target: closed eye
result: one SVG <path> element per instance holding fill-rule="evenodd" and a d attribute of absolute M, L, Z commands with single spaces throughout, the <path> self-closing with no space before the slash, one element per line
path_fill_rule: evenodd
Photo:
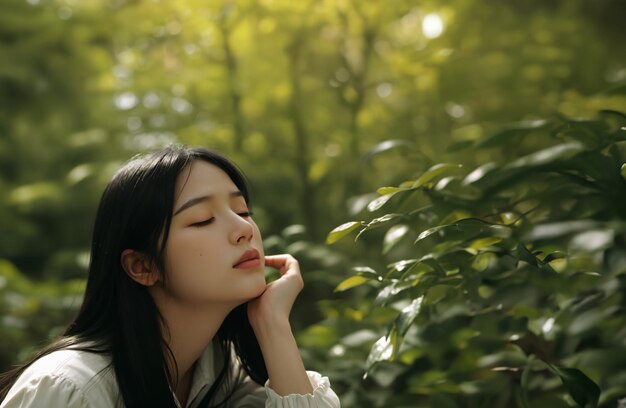
<path fill-rule="evenodd" d="M 254 214 L 253 213 L 249 211 L 250 212 L 246 212 L 238 213 L 239 216 L 244 217 L 250 217 Z"/>
<path fill-rule="evenodd" d="M 213 217 L 209 218 L 209 219 L 191 224 L 192 227 L 200 227 L 208 225 L 212 223 L 214 223 L 213 222 L 215 218 Z"/>

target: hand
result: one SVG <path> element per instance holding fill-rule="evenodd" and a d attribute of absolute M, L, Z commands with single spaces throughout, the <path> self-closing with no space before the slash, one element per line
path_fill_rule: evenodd
<path fill-rule="evenodd" d="M 265 256 L 265 266 L 276 268 L 279 272 L 281 277 L 267 285 L 265 291 L 258 297 L 250 301 L 248 305 L 248 318 L 255 332 L 261 327 L 271 324 L 279 324 L 288 323 L 289 315 L 294 302 L 304 285 L 298 262 L 294 257 L 288 254 L 281 254 L 283 255 Z"/>
<path fill-rule="evenodd" d="M 306 373 L 298 348 L 289 323 L 289 315 L 295 299 L 303 287 L 303 283 L 298 262 L 295 258 L 287 254 L 265 257 L 265 265 L 279 270 L 280 277 L 266 286 L 265 291 L 259 296 L 248 303 L 248 318 L 256 336 L 267 368 L 271 388 L 280 395 L 300 394 L 304 395 L 313 393 L 313 388 Z"/>

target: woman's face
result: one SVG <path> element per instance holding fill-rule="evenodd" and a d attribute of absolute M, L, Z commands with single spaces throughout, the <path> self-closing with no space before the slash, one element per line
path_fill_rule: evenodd
<path fill-rule="evenodd" d="M 184 303 L 242 303 L 260 295 L 265 290 L 264 265 L 264 256 L 261 236 L 257 226 L 250 216 L 244 197 L 226 173 L 218 167 L 205 161 L 196 160 L 181 173 L 177 182 L 173 216 L 164 257 L 166 272 L 166 290 L 171 296 Z M 258 259 L 238 264 L 239 260 L 247 253 L 246 259 L 257 253 Z"/>

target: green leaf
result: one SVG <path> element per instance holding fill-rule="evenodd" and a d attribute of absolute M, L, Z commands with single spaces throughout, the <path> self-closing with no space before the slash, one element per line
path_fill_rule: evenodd
<path fill-rule="evenodd" d="M 485 237 L 487 238 L 483 238 L 475 240 L 467 247 L 469 248 L 477 250 L 481 250 L 492 246 L 501 242 L 502 242 L 503 239 L 499 237 Z"/>
<path fill-rule="evenodd" d="M 518 259 L 527 263 L 531 265 L 536 266 L 538 265 L 537 259 L 523 244 L 519 243 L 518 242 L 517 249 Z"/>
<path fill-rule="evenodd" d="M 563 368 L 551 367 L 561 379 L 565 387 L 570 395 L 579 406 L 583 408 L 597 408 L 600 394 L 600 389 L 596 383 L 594 382 L 581 371 L 573 368 Z"/>
<path fill-rule="evenodd" d="M 620 169 L 620 174 L 622 178 L 626 180 L 626 163 L 623 163 Z"/>
<path fill-rule="evenodd" d="M 541 150 L 520 158 L 505 166 L 508 169 L 532 167 L 542 166 L 557 161 L 568 159 L 585 150 L 584 144 L 577 142 L 572 142 L 554 146 Z"/>
<path fill-rule="evenodd" d="M 352 222 L 345 223 L 337 227 L 331 231 L 328 235 L 326 239 L 326 244 L 332 244 L 347 235 L 354 230 L 360 226 L 363 225 L 363 221 L 358 221 Z"/>
<path fill-rule="evenodd" d="M 422 187 L 428 183 L 436 177 L 449 171 L 453 169 L 457 169 L 463 166 L 457 164 L 445 163 L 441 163 L 435 165 L 430 168 L 424 173 L 414 182 L 413 187 Z"/>
<path fill-rule="evenodd" d="M 423 296 L 420 296 L 412 301 L 409 305 L 403 308 L 401 312 L 396 319 L 395 322 L 399 336 L 402 337 L 404 336 L 415 319 L 420 312 L 423 299 Z"/>
<path fill-rule="evenodd" d="M 366 371 L 368 371 L 372 368 L 374 364 L 380 361 L 384 361 L 388 360 L 392 357 L 393 347 L 391 340 L 391 336 L 383 336 L 377 340 L 372 347 L 366 361 Z"/>
<path fill-rule="evenodd" d="M 341 292 L 363 284 L 371 280 L 371 278 L 362 276 L 353 276 L 346 279 L 337 285 L 337 287 L 333 290 L 336 292 Z"/>
<path fill-rule="evenodd" d="M 450 289 L 450 285 L 433 285 L 428 291 L 426 296 L 425 301 L 428 305 L 433 305 L 444 299 Z"/>
<path fill-rule="evenodd" d="M 413 143 L 406 140 L 397 139 L 393 140 L 387 140 L 377 144 L 368 150 L 363 156 L 361 160 L 366 163 L 372 160 L 375 156 L 393 149 L 404 148 L 404 149 L 408 148 L 413 147 Z"/>
<path fill-rule="evenodd" d="M 372 306 L 375 307 L 379 305 L 384 305 L 388 303 L 391 298 L 403 291 L 408 289 L 412 287 L 411 282 L 400 281 L 396 281 L 391 284 L 387 286 L 380 290 L 373 302 Z"/>
<path fill-rule="evenodd" d="M 366 266 L 357 266 L 352 268 L 353 271 L 357 273 L 358 276 L 368 277 L 370 279 L 380 280 L 382 278 L 375 270 L 370 267 Z"/>
<path fill-rule="evenodd" d="M 376 228 L 384 225 L 395 219 L 403 217 L 403 215 L 401 214 L 395 214 L 391 213 L 393 214 L 385 214 L 384 216 L 376 218 L 370 221 L 365 227 L 366 229 Z"/>
<path fill-rule="evenodd" d="M 493 134 L 483 139 L 476 144 L 476 146 L 481 148 L 498 146 L 514 142 L 512 138 L 523 136 L 529 133 L 546 127 L 552 123 L 548 121 L 540 119 L 541 120 L 534 120 L 522 121 L 505 126 Z"/>
<path fill-rule="evenodd" d="M 385 195 L 390 194 L 394 194 L 401 191 L 406 191 L 407 189 L 408 188 L 396 187 L 381 187 L 376 190 L 378 194 Z"/>
<path fill-rule="evenodd" d="M 372 201 L 367 205 L 367 209 L 371 212 L 375 211 L 379 209 L 389 201 L 396 193 L 390 193 L 377 198 Z"/>
<path fill-rule="evenodd" d="M 388 253 L 390 249 L 394 247 L 410 230 L 409 226 L 402 224 L 398 224 L 400 225 L 395 225 L 390 228 L 386 233 L 383 240 L 383 254 Z"/>
<path fill-rule="evenodd" d="M 488 174 L 496 169 L 497 169 L 497 164 L 493 162 L 489 162 L 478 167 L 467 175 L 462 182 L 463 185 L 469 185 L 476 182 L 480 180 Z"/>
<path fill-rule="evenodd" d="M 403 218 L 405 216 L 402 214 L 396 214 L 390 213 L 392 214 L 386 214 L 380 217 L 371 220 L 371 221 L 364 225 L 364 228 L 359 232 L 355 238 L 355 241 L 357 241 L 363 233 L 372 229 L 382 227 L 390 223 L 399 218 Z"/>
<path fill-rule="evenodd" d="M 415 242 L 416 243 L 436 234 L 440 237 L 447 240 L 456 239 L 465 239 L 463 240 L 475 239 L 479 237 L 491 237 L 508 238 L 511 234 L 511 228 L 497 224 L 491 224 L 476 218 L 466 218 L 450 224 L 437 226 L 421 232 Z"/>

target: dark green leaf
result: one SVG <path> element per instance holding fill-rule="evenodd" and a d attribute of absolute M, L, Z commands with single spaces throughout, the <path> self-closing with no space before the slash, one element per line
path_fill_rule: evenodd
<path fill-rule="evenodd" d="M 531 132 L 547 127 L 551 123 L 546 120 L 530 120 L 528 121 L 523 121 L 511 124 L 504 127 L 500 130 L 480 141 L 475 146 L 482 148 L 499 146 L 506 143 L 509 144 L 514 142 L 513 138 L 517 138 L 525 135 Z"/>
<path fill-rule="evenodd" d="M 519 243 L 517 246 L 517 250 L 518 258 L 522 261 L 529 263 L 530 265 L 537 266 L 538 264 L 537 259 L 523 244 Z"/>
<path fill-rule="evenodd" d="M 560 378 L 571 396 L 578 405 L 583 408 L 597 408 L 600 394 L 600 389 L 597 384 L 590 379 L 580 370 L 572 368 L 559 368 L 553 367 L 554 370 Z"/>
<path fill-rule="evenodd" d="M 511 230 L 509 227 L 497 224 L 491 224 L 476 218 L 466 218 L 450 224 L 434 227 L 420 233 L 415 243 L 419 242 L 431 236 L 437 236 L 442 239 L 450 240 L 454 240 L 458 239 L 465 240 L 475 239 L 479 237 L 493 237 L 508 238 L 511 234 Z"/>

